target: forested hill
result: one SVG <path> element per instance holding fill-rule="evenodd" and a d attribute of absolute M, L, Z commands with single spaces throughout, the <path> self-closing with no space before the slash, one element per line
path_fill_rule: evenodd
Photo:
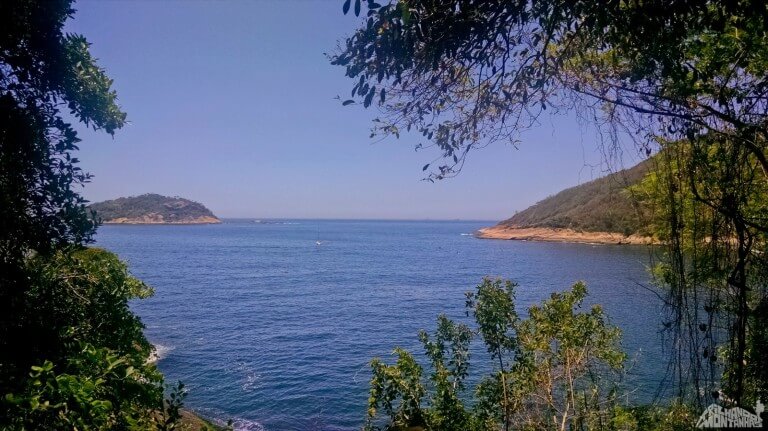
<path fill-rule="evenodd" d="M 628 191 L 627 187 L 638 183 L 650 169 L 651 160 L 647 160 L 635 166 L 577 186 L 566 189 L 537 203 L 530 207 L 499 223 L 498 226 L 506 228 L 539 228 L 570 229 L 578 231 L 619 233 L 625 235 L 644 234 L 641 212 L 637 204 Z"/>
<path fill-rule="evenodd" d="M 185 224 L 208 223 L 220 223 L 220 221 L 210 210 L 200 203 L 178 197 L 168 197 L 157 194 L 145 194 L 140 196 L 130 197 L 124 197 L 92 204 L 89 208 L 96 212 L 96 216 L 106 223 L 141 224 Z"/>

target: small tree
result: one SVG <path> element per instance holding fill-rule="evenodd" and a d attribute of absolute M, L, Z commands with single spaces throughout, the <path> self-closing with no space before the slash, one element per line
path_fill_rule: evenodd
<path fill-rule="evenodd" d="M 596 305 L 586 312 L 578 312 L 587 294 L 586 286 L 580 281 L 569 291 L 554 294 L 540 306 L 529 307 L 529 318 L 522 321 L 517 328 L 517 338 L 519 345 L 519 356 L 511 376 L 515 386 L 519 387 L 515 394 L 522 397 L 515 402 L 522 407 L 517 409 L 515 417 L 516 428 L 549 429 L 605 429 L 612 409 L 616 402 L 614 397 L 617 374 L 622 368 L 626 355 L 619 349 L 620 329 L 609 324 L 601 307 Z"/>
<path fill-rule="evenodd" d="M 375 423 L 379 408 L 383 409 L 390 422 L 386 428 L 394 430 L 403 429 L 413 426 L 424 426 L 426 422 L 425 413 L 422 409 L 422 402 L 425 392 L 422 380 L 423 369 L 417 362 L 412 354 L 400 348 L 396 348 L 394 353 L 398 358 L 394 365 L 386 365 L 376 357 L 370 362 L 373 373 L 370 392 L 367 424 L 366 429 L 371 430 L 378 429 Z"/>
<path fill-rule="evenodd" d="M 519 323 L 519 318 L 515 309 L 515 289 L 517 285 L 509 281 L 485 279 L 475 292 L 466 292 L 466 308 L 471 311 L 478 326 L 478 332 L 482 338 L 491 357 L 498 365 L 497 375 L 493 377 L 499 381 L 494 383 L 486 382 L 485 388 L 500 388 L 500 394 L 494 394 L 494 399 L 500 395 L 501 420 L 505 430 L 509 430 L 511 412 L 515 409 L 509 393 L 509 374 L 510 364 L 517 354 L 518 342 L 515 331 Z"/>
<path fill-rule="evenodd" d="M 625 356 L 619 348 L 620 331 L 609 323 L 598 305 L 585 312 L 579 312 L 587 293 L 585 285 L 578 282 L 570 291 L 553 295 L 539 306 L 531 306 L 528 319 L 520 319 L 515 309 L 514 284 L 508 281 L 485 279 L 475 291 L 467 293 L 467 312 L 473 314 L 476 326 L 474 330 L 440 315 L 435 335 L 430 338 L 424 331 L 420 335 L 432 372 L 427 382 L 422 376 L 424 371 L 412 355 L 403 349 L 395 349 L 399 361 L 393 365 L 385 365 L 378 358 L 372 361 L 373 374 L 367 429 L 377 429 L 378 407 L 384 407 L 386 429 L 397 430 L 415 427 L 430 430 L 495 430 L 499 427 L 521 429 L 606 429 L 610 427 L 616 402 L 611 374 L 621 372 Z M 481 337 L 490 355 L 490 374 L 482 376 L 471 398 L 464 390 L 464 382 L 469 374 L 469 347 L 473 332 Z"/>
<path fill-rule="evenodd" d="M 439 315 L 434 337 L 430 337 L 427 332 L 422 330 L 419 335 L 432 370 L 430 381 L 433 395 L 429 403 L 429 411 L 428 422 L 431 428 L 449 431 L 473 430 L 472 417 L 465 407 L 462 398 L 465 388 L 465 380 L 468 376 L 470 355 L 469 349 L 473 334 L 470 328 L 466 325 L 453 322 L 444 315 Z"/>

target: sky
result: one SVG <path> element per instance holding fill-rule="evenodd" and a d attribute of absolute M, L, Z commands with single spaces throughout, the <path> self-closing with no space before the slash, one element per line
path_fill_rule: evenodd
<path fill-rule="evenodd" d="M 81 128 L 80 166 L 95 176 L 82 192 L 92 202 L 152 192 L 188 198 L 203 203 L 220 217 L 501 220 L 562 189 L 594 179 L 607 172 L 595 132 L 570 113 L 543 118 L 539 127 L 522 134 L 519 148 L 499 143 L 471 153 L 460 176 L 434 183 L 423 181 L 422 166 L 439 155 L 432 150 L 413 150 L 423 140 L 412 134 L 378 142 L 369 138 L 372 121 L 378 114 L 377 109 L 340 105 L 354 86 L 341 67 L 330 65 L 326 56 L 361 23 L 359 18 L 341 13 L 342 0 L 304 1 L 280 0 L 166 1 L 153 0 L 111 1 L 81 0 L 74 5 L 77 11 L 64 30 L 85 35 L 92 44 L 91 51 L 111 78 L 130 123 L 113 137 Z M 630 150 L 623 164 L 629 166 L 637 161 Z"/>

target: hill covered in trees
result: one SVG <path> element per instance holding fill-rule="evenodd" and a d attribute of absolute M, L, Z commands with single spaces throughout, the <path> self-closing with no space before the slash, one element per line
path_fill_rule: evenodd
<path fill-rule="evenodd" d="M 651 168 L 652 160 L 647 160 L 635 166 L 562 191 L 539 202 L 490 228 L 482 229 L 478 236 L 488 238 L 549 240 L 572 240 L 577 242 L 640 243 L 648 242 L 649 234 L 645 228 L 643 210 L 631 193 L 628 187 L 638 184 Z"/>
<path fill-rule="evenodd" d="M 96 217 L 109 224 L 197 224 L 220 223 L 221 221 L 207 208 L 203 204 L 179 197 L 168 197 L 157 194 L 144 194 L 136 197 L 124 197 L 92 204 L 89 208 L 96 212 Z"/>

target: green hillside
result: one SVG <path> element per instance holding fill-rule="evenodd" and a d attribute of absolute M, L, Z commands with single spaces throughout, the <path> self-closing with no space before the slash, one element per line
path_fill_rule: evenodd
<path fill-rule="evenodd" d="M 92 204 L 89 208 L 96 212 L 96 216 L 106 223 L 180 223 L 218 223 L 218 219 L 210 210 L 200 203 L 178 197 L 168 197 L 157 194 L 145 194 L 140 196 L 130 197 L 124 197 Z"/>
<path fill-rule="evenodd" d="M 626 188 L 638 183 L 650 169 L 651 160 L 647 160 L 635 166 L 580 185 L 566 189 L 537 203 L 530 207 L 499 223 L 500 226 L 529 228 L 533 227 L 554 228 L 565 228 L 579 231 L 600 232 L 614 232 L 626 235 L 633 234 L 644 234 L 641 210 Z"/>

